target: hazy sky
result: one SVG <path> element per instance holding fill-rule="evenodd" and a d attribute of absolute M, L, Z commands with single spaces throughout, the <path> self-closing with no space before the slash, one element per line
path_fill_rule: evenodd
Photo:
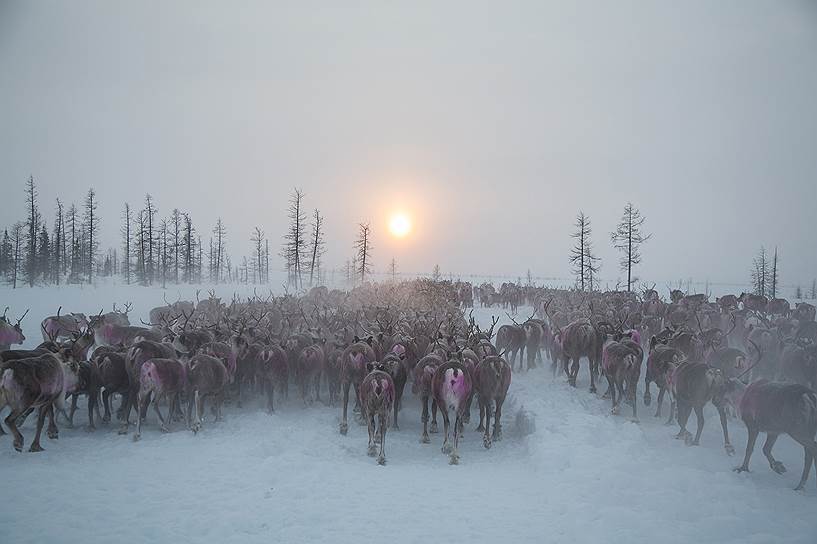
<path fill-rule="evenodd" d="M 90 185 L 98 190 L 106 245 L 115 244 L 124 200 L 137 207 L 149 191 L 164 214 L 174 207 L 188 210 L 205 237 L 220 214 L 230 230 L 229 251 L 234 257 L 248 253 L 251 227 L 260 224 L 277 247 L 285 228 L 286 195 L 294 185 L 304 189 L 308 208 L 319 207 L 327 218 L 328 265 L 337 267 L 350 255 L 357 222 L 371 220 L 375 234 L 375 268 L 382 272 L 393 255 L 404 272 L 425 271 L 439 263 L 443 271 L 568 276 L 571 225 L 579 208 L 591 217 L 604 279 L 620 276 L 608 236 L 628 199 L 642 209 L 653 237 L 645 248 L 641 277 L 661 282 L 683 278 L 745 283 L 752 255 L 759 245 L 780 246 L 783 283 L 809 282 L 817 273 L 814 216 L 817 206 L 817 3 L 811 1 L 411 2 L 27 2 L 0 2 L 0 226 L 22 219 L 23 185 L 29 173 L 35 176 L 49 223 L 54 196 L 79 202 Z M 400 242 L 387 236 L 386 218 L 400 208 L 414 217 L 415 233 Z"/>

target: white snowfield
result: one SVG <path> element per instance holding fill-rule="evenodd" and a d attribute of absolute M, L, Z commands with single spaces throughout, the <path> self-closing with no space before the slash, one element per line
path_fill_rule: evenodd
<path fill-rule="evenodd" d="M 161 433 L 151 410 L 140 443 L 117 434 L 117 425 L 101 426 L 94 434 L 84 431 L 85 411 L 78 412 L 75 430 L 60 424 L 60 440 L 43 439 L 44 453 L 15 453 L 9 436 L 0 437 L 0 480 L 5 498 L 0 511 L 0 543 L 273 542 L 443 542 L 741 543 L 817 543 L 817 486 L 813 472 L 805 493 L 793 492 L 803 465 L 802 449 L 788 437 L 780 437 L 774 453 L 789 469 L 782 477 L 770 471 L 758 440 L 749 475 L 732 472 L 744 453 L 746 434 L 741 422 L 730 419 L 730 432 L 738 454 L 726 456 L 716 413 L 709 406 L 701 447 L 689 447 L 671 438 L 678 430 L 652 417 L 655 408 L 642 405 L 643 382 L 639 384 L 639 425 L 629 421 L 630 407 L 622 406 L 622 416 L 611 416 L 609 402 L 588 393 L 589 378 L 583 361 L 577 390 L 568 386 L 562 376 L 553 381 L 549 368 L 514 374 L 510 399 L 503 414 L 504 439 L 486 451 L 476 427 L 477 405 L 460 447 L 461 465 L 452 467 L 440 450 L 443 436 L 435 434 L 430 445 L 421 445 L 420 405 L 407 386 L 399 429 L 386 435 L 387 466 L 381 467 L 366 455 L 367 429 L 351 420 L 348 436 L 338 435 L 339 408 L 316 404 L 305 408 L 294 393 L 269 416 L 260 399 L 241 408 L 228 406 L 223 423 L 208 421 L 196 437 L 177 422 L 169 435 Z M 33 310 L 24 323 L 29 345 L 39 343 L 38 322 L 61 304 L 68 311 L 133 300 L 136 322 L 163 299 L 160 290 L 103 286 L 98 289 L 0 290 L 0 303 L 16 316 L 30 306 Z M 513 422 L 521 407 L 535 415 L 536 432 L 522 437 Z M 489 324 L 491 313 L 505 317 L 503 310 L 476 310 L 475 317 Z M 33 436 L 34 417 L 23 428 L 27 448 Z"/>

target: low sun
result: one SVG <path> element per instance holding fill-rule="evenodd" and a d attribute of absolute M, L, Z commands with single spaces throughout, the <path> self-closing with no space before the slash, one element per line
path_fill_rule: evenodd
<path fill-rule="evenodd" d="M 389 230 L 392 235 L 398 238 L 402 238 L 409 234 L 412 226 L 409 218 L 406 214 L 400 213 L 396 213 L 390 218 L 389 225 Z"/>

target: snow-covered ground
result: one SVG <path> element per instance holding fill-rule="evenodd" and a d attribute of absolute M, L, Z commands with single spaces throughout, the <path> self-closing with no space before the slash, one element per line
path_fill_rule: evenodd
<path fill-rule="evenodd" d="M 408 389 L 398 431 L 389 431 L 386 440 L 387 467 L 379 467 L 366 454 L 366 429 L 353 424 L 347 437 L 338 435 L 339 409 L 318 404 L 305 409 L 293 396 L 271 416 L 263 412 L 261 400 L 244 408 L 228 407 L 223 424 L 208 422 L 197 436 L 180 428 L 162 435 L 151 413 L 139 444 L 117 434 L 113 424 L 94 433 L 62 427 L 59 441 L 43 439 L 44 453 L 14 453 L 8 435 L 0 440 L 0 480 L 5 495 L 0 514 L 0 542 L 426 542 L 657 542 L 814 543 L 817 539 L 817 487 L 813 474 L 804 494 L 792 491 L 802 467 L 802 450 L 788 437 L 780 438 L 774 453 L 790 470 L 782 477 L 770 471 L 758 443 L 749 475 L 731 472 L 745 446 L 745 432 L 740 423 L 732 420 L 730 430 L 739 455 L 731 459 L 724 453 L 716 413 L 709 409 L 701 447 L 688 447 L 670 437 L 678 430 L 651 418 L 653 408 L 640 407 L 641 425 L 609 413 L 609 403 L 587 392 L 588 378 L 584 363 L 577 390 L 551 378 L 549 369 L 514 375 L 504 419 L 505 438 L 486 451 L 472 423 L 460 448 L 461 465 L 452 467 L 440 450 L 442 436 L 433 434 L 431 445 L 420 444 L 420 407 Z M 98 289 L 0 291 L 3 305 L 12 305 L 12 314 L 31 306 L 26 330 L 35 331 L 41 318 L 61 304 L 67 309 L 91 309 L 131 300 L 137 317 L 162 301 L 161 291 L 103 286 Z M 522 406 L 536 416 L 536 433 L 522 437 L 514 428 L 514 416 Z M 31 417 L 23 431 L 29 444 L 35 423 Z M 477 319 L 490 322 L 491 310 L 476 310 Z M 39 336 L 31 332 L 28 344 L 37 344 Z"/>

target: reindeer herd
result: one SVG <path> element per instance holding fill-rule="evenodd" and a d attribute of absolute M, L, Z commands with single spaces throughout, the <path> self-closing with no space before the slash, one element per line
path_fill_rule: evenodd
<path fill-rule="evenodd" d="M 804 467 L 797 489 L 803 488 L 817 459 L 817 326 L 813 305 L 749 295 L 719 297 L 712 303 L 707 295 L 672 291 L 666 301 L 652 288 L 639 294 L 624 292 L 584 292 L 505 284 L 498 291 L 486 283 L 478 287 L 462 282 L 419 280 L 389 286 L 366 285 L 347 292 L 318 287 L 300 296 L 254 297 L 223 302 L 211 291 L 207 299 L 169 303 L 150 311 L 148 322 L 130 325 L 130 305 L 93 315 L 58 312 L 41 323 L 42 343 L 34 350 L 10 350 L 11 345 L 25 342 L 21 325 L 24 315 L 13 325 L 4 312 L 0 325 L 0 409 L 10 407 L 4 425 L 13 433 L 13 447 L 21 452 L 24 442 L 19 426 L 36 409 L 38 427 L 29 451 L 41 451 L 40 434 L 48 418 L 47 437 L 57 439 L 59 413 L 72 425 L 79 397 L 86 397 L 89 427 L 112 421 L 114 412 L 124 435 L 135 421 L 134 441 L 139 439 L 151 406 L 163 432 L 179 421 L 196 434 L 208 418 L 204 401 L 210 401 L 210 414 L 217 422 L 227 401 L 241 408 L 251 397 L 261 397 L 269 413 L 293 391 L 306 407 L 317 401 L 340 406 L 339 433 L 348 434 L 350 399 L 357 422 L 368 427 L 368 454 L 385 465 L 386 430 L 398 430 L 406 384 L 420 401 L 421 442 L 430 443 L 429 433 L 438 433 L 438 412 L 443 417 L 443 450 L 453 465 L 459 462 L 459 442 L 475 408 L 479 411 L 478 427 L 486 449 L 502 437 L 502 408 L 514 373 L 526 373 L 548 360 L 554 378 L 562 375 L 575 387 L 585 360 L 592 394 L 603 377 L 613 415 L 629 404 L 637 422 L 639 402 L 651 406 L 653 383 L 658 389 L 655 416 L 660 418 L 667 398 L 668 424 L 678 422 L 677 438 L 698 446 L 704 425 L 704 407 L 710 402 L 718 411 L 726 453 L 733 454 L 728 422 L 738 416 L 749 430 L 745 456 L 737 471 L 747 471 L 758 433 L 767 433 L 763 452 L 775 473 L 787 470 L 771 453 L 778 435 L 787 434 L 804 447 Z M 482 306 L 504 308 L 511 323 L 499 326 L 498 318 L 484 331 L 472 316 L 476 300 Z M 530 316 L 518 321 L 513 315 L 523 304 L 534 308 Z M 694 410 L 697 424 L 694 436 L 686 427 Z M 643 399 L 636 396 L 643 375 Z"/>

